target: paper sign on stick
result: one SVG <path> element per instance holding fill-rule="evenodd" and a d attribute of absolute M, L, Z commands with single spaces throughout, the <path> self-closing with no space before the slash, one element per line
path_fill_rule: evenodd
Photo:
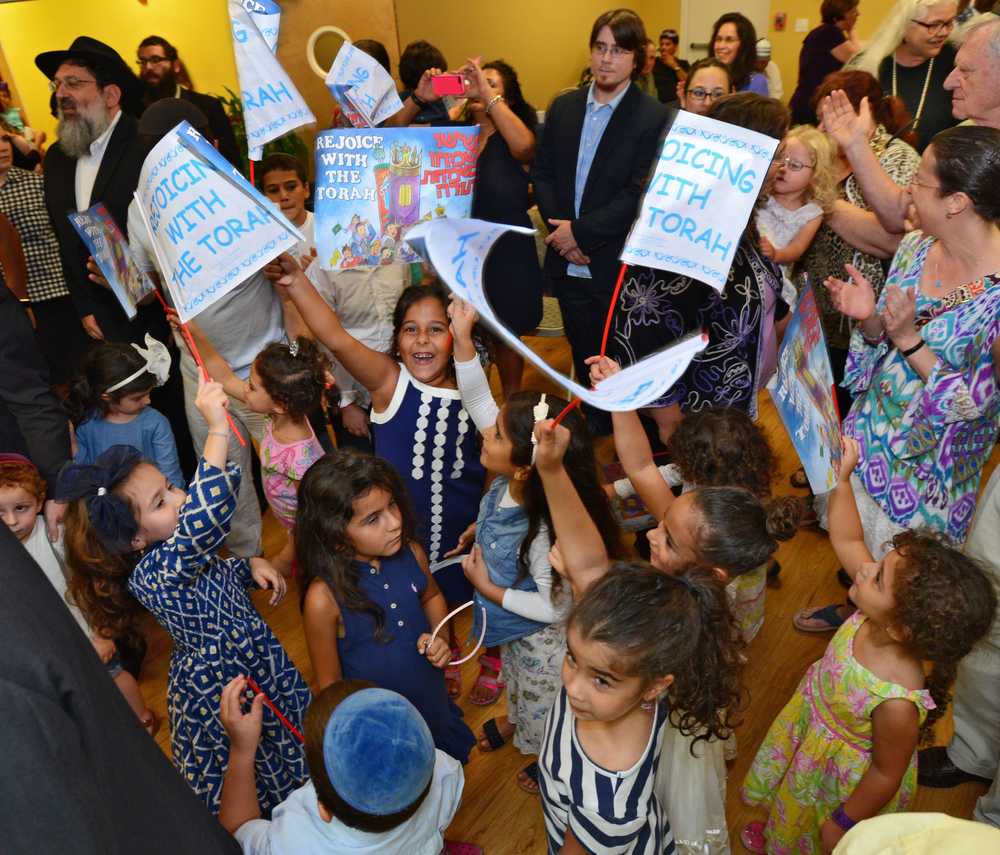
<path fill-rule="evenodd" d="M 85 211 L 68 213 L 70 223 L 81 237 L 129 319 L 137 315 L 136 305 L 156 288 L 147 274 L 139 269 L 135 262 L 125 237 L 103 203 L 98 203 Z"/>
<path fill-rule="evenodd" d="M 346 269 L 419 261 L 419 257 L 404 243 L 411 228 L 420 222 L 447 217 L 468 217 L 471 212 L 480 129 L 473 127 L 380 128 L 368 130 L 332 130 L 319 134 L 316 139 L 315 234 L 319 263 L 325 269 Z"/>
<path fill-rule="evenodd" d="M 272 0 L 240 0 L 241 4 L 261 34 L 272 53 L 275 51 L 279 33 L 281 10 L 277 3 Z"/>
<path fill-rule="evenodd" d="M 377 61 L 347 41 L 341 47 L 325 81 L 333 96 L 345 108 L 345 114 L 353 127 L 371 127 L 379 124 L 402 109 L 403 105 L 398 96 L 393 79 Z"/>
<path fill-rule="evenodd" d="M 832 489 L 837 483 L 841 456 L 840 423 L 833 395 L 833 376 L 820 318 L 812 289 L 807 287 L 801 294 L 784 336 L 775 376 L 768 385 L 768 390 L 805 470 L 813 493 L 819 495 Z"/>
<path fill-rule="evenodd" d="M 660 149 L 639 211 L 620 257 L 627 264 L 645 266 L 682 274 L 706 283 L 721 292 L 726 282 L 740 240 L 780 141 L 759 133 L 684 111 L 679 111 Z"/>
<path fill-rule="evenodd" d="M 418 225 L 408 234 L 407 241 L 432 264 L 441 278 L 454 294 L 470 303 L 478 312 L 481 320 L 507 344 L 555 382 L 583 401 L 606 411 L 625 411 L 637 409 L 662 396 L 683 374 L 693 357 L 707 346 L 707 339 L 701 335 L 690 337 L 645 358 L 603 381 L 594 389 L 587 388 L 570 379 L 550 366 L 515 335 L 499 320 L 486 297 L 482 276 L 486 258 L 495 241 L 508 231 L 532 235 L 533 229 L 491 223 L 473 219 L 439 219 Z"/>
<path fill-rule="evenodd" d="M 183 323 L 217 301 L 281 253 L 288 250 L 304 237 L 293 224 L 212 147 L 186 120 L 170 131 L 152 150 L 143 164 L 135 196 L 167 288 Z"/>
<path fill-rule="evenodd" d="M 279 62 L 255 21 L 244 7 L 245 0 L 228 0 L 235 57 L 240 85 L 249 156 L 254 161 L 260 161 L 265 144 L 302 126 L 315 123 L 315 117 Z"/>

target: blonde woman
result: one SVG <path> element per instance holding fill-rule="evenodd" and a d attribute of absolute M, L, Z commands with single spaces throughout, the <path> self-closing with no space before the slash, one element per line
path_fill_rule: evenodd
<path fill-rule="evenodd" d="M 912 130 L 917 135 L 917 151 L 923 151 L 935 134 L 957 123 L 952 114 L 950 97 L 942 85 L 954 67 L 956 48 L 949 42 L 955 31 L 958 8 L 956 0 L 898 0 L 866 48 L 857 54 L 846 64 L 845 69 L 866 71 L 876 77 L 885 94 L 901 98 L 912 118 Z"/>

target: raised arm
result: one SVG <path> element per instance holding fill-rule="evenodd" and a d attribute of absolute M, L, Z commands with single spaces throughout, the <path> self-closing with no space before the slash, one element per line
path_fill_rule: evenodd
<path fill-rule="evenodd" d="M 472 330 L 477 317 L 475 310 L 465 301 L 453 297 L 448 309 L 454 344 L 454 357 L 457 383 L 464 407 L 472 419 L 478 431 L 483 432 L 496 424 L 499 411 L 472 340 Z"/>
<path fill-rule="evenodd" d="M 466 83 L 466 93 L 468 97 L 480 100 L 486 107 L 489 118 L 506 143 L 511 154 L 519 163 L 526 164 L 530 163 L 534 156 L 536 145 L 535 135 L 513 111 L 503 99 L 493 101 L 495 94 L 487 82 L 480 65 L 480 57 L 469 58 L 467 63 L 459 72 L 464 75 Z"/>
<path fill-rule="evenodd" d="M 215 381 L 221 384 L 227 394 L 245 403 L 246 399 L 246 383 L 237 376 L 226 361 L 216 350 L 210 341 L 204 335 L 197 323 L 189 320 L 187 327 L 204 361 L 210 377 Z M 172 325 L 176 325 L 176 312 L 171 309 L 168 313 L 168 317 L 171 321 Z"/>
<path fill-rule="evenodd" d="M 292 257 L 284 253 L 279 259 L 283 273 L 274 284 L 283 289 L 298 310 L 302 318 L 308 318 L 308 325 L 319 341 L 331 350 L 347 371 L 371 393 L 376 409 L 382 409 L 390 399 L 399 375 L 399 366 L 389 355 L 371 349 L 353 337 L 343 326 L 339 318 L 318 292 Z"/>
<path fill-rule="evenodd" d="M 828 526 L 830 541 L 837 557 L 848 574 L 853 578 L 862 565 L 872 563 L 874 559 L 865 543 L 863 529 L 850 482 L 850 476 L 859 461 L 859 446 L 855 439 L 846 436 L 842 438 L 843 451 L 838 483 L 830 495 L 828 510 L 829 516 Z"/>
<path fill-rule="evenodd" d="M 902 236 L 901 232 L 892 232 L 887 230 L 875 213 L 860 208 L 844 200 L 836 200 L 832 210 L 826 217 L 826 221 L 832 230 L 853 248 L 884 260 L 891 258 L 896 251 Z"/>
<path fill-rule="evenodd" d="M 563 571 L 570 584 L 575 600 L 582 596 L 589 586 L 607 572 L 610 562 L 602 537 L 564 467 L 563 460 L 570 438 L 570 430 L 547 419 L 536 426 L 535 432 L 538 442 L 535 465 L 541 479 L 554 529 L 554 541 L 558 546 L 563 563 Z"/>

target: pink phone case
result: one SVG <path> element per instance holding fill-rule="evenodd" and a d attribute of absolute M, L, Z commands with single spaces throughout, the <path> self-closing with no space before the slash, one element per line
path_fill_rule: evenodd
<path fill-rule="evenodd" d="M 432 88 L 436 95 L 443 96 L 448 95 L 459 96 L 464 95 L 464 80 L 460 74 L 447 73 L 438 75 L 431 78 Z"/>

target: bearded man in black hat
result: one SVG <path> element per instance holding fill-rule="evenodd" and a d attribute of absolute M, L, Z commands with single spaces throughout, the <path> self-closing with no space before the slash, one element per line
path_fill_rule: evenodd
<path fill-rule="evenodd" d="M 86 36 L 76 38 L 68 50 L 42 52 L 35 59 L 36 66 L 48 77 L 56 101 L 58 142 L 49 148 L 44 166 L 46 204 L 59 241 L 66 282 L 84 329 L 91 339 L 141 340 L 141 324 L 131 325 L 112 293 L 89 281 L 86 267 L 87 250 L 67 218 L 69 212 L 82 211 L 101 201 L 125 233 L 127 208 L 136 187 L 145 152 L 137 137 L 137 120 L 131 113 L 139 108 L 142 86 L 118 53 L 106 44 Z"/>

